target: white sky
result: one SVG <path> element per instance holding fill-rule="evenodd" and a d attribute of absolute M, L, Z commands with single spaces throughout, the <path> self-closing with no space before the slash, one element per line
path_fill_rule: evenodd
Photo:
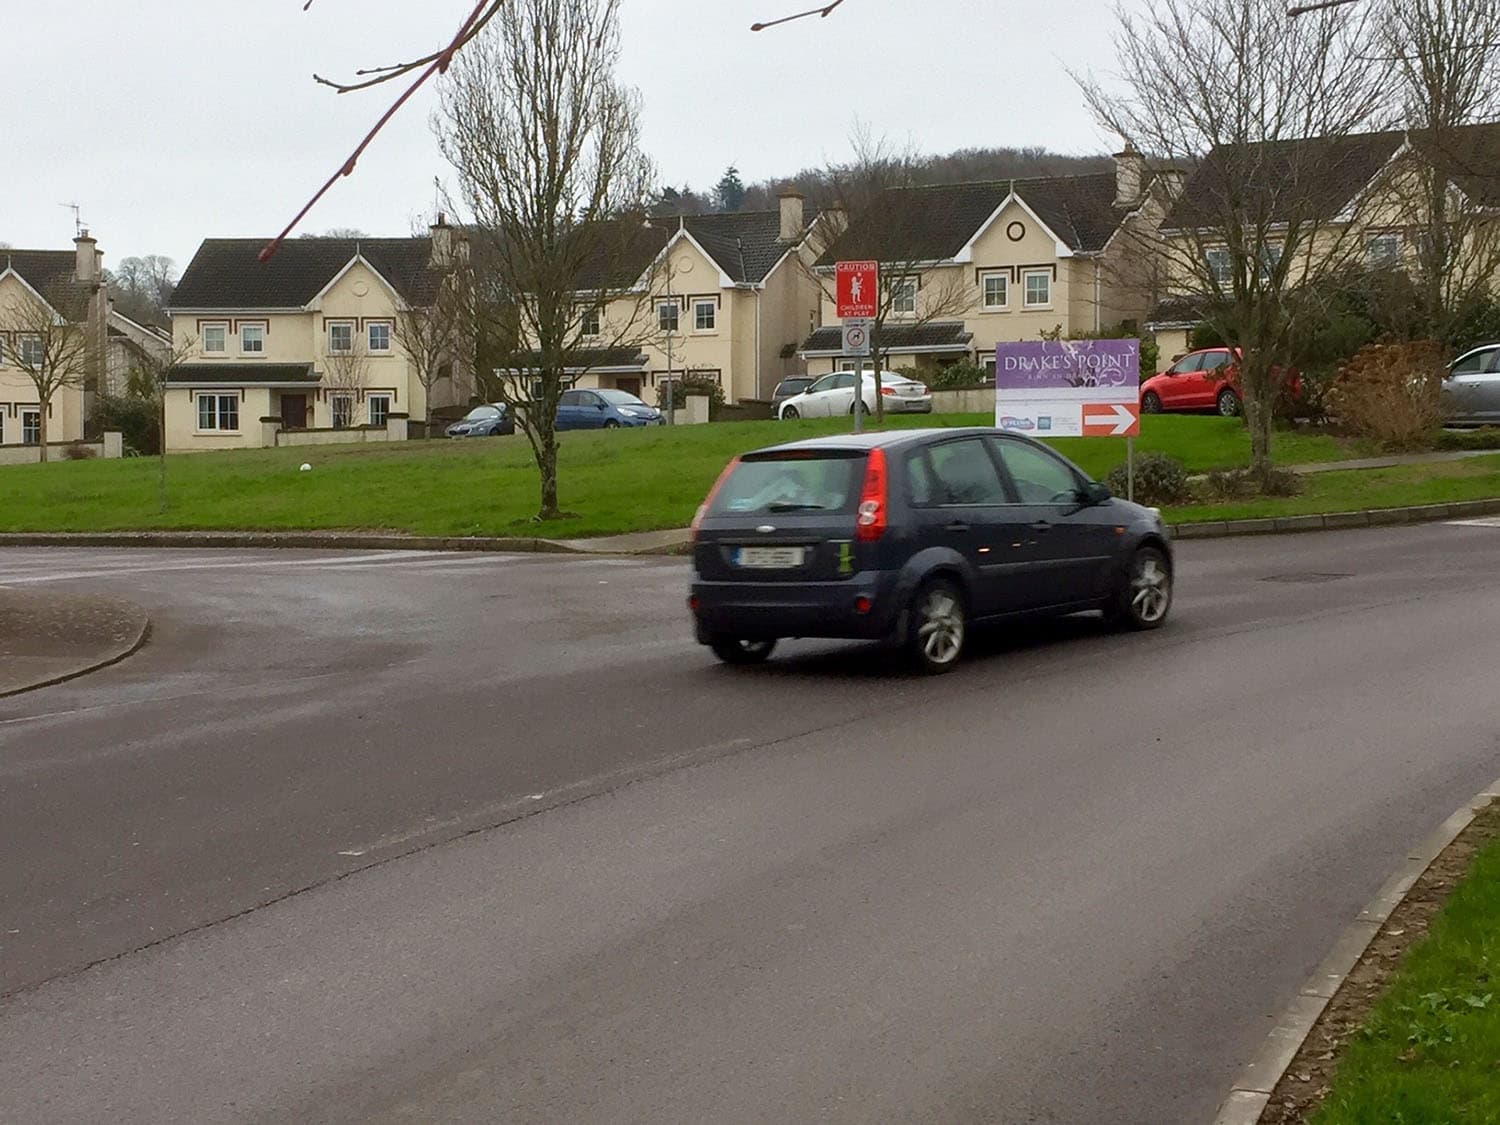
<path fill-rule="evenodd" d="M 164 252 L 184 268 L 202 237 L 270 236 L 288 222 L 392 100 L 394 87 L 341 96 L 311 82 L 312 71 L 346 77 L 360 66 L 394 61 L 435 48 L 468 12 L 471 0 L 319 0 L 304 14 L 301 0 L 81 0 L 74 4 L 0 0 L 7 56 L 0 75 L 6 173 L 0 176 L 0 240 L 26 248 L 68 248 L 73 216 L 62 204 L 76 201 L 111 265 L 122 256 Z M 811 18 L 754 34 L 748 25 L 812 7 L 815 0 L 625 0 L 623 78 L 643 93 L 645 141 L 664 182 L 707 190 L 732 162 L 748 183 L 840 158 L 854 118 L 932 153 L 964 147 L 1041 145 L 1063 152 L 1109 151 L 1113 142 L 1089 118 L 1064 65 L 1107 68 L 1112 19 L 1105 0 L 1023 3 L 1019 0 L 848 0 L 828 19 Z M 447 173 L 429 132 L 430 93 L 409 102 L 349 179 L 341 181 L 302 225 L 309 232 L 344 225 L 383 235 L 403 235 L 434 206 L 433 178 Z"/>

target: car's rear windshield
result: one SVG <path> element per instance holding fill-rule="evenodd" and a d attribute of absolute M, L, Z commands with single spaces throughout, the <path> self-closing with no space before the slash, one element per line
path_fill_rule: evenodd
<path fill-rule="evenodd" d="M 793 450 L 747 457 L 738 463 L 715 494 L 710 510 L 711 515 L 758 515 L 793 512 L 853 512 L 858 496 L 865 456 L 861 450 Z"/>
<path fill-rule="evenodd" d="M 774 393 L 790 395 L 802 391 L 812 383 L 813 379 L 795 378 L 782 381 L 776 388 Z"/>

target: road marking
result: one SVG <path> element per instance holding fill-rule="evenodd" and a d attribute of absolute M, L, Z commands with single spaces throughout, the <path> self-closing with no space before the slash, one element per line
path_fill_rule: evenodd
<path fill-rule="evenodd" d="M 420 563 L 443 562 L 453 557 L 426 551 L 390 551 L 367 556 L 334 555 L 311 558 L 273 558 L 253 560 L 166 562 L 150 565 L 107 566 L 101 569 L 80 569 L 42 573 L 20 572 L 3 576 L 7 583 L 33 584 L 91 578 L 110 578 L 123 575 L 189 571 L 300 568 L 312 567 L 326 569 L 355 566 L 376 567 L 410 566 Z M 518 555 L 497 553 L 485 557 L 498 561 L 514 561 Z"/>
<path fill-rule="evenodd" d="M 1500 516 L 1495 517 L 1484 517 L 1464 520 L 1444 521 L 1450 526 L 1461 526 L 1495 528 L 1500 528 Z"/>

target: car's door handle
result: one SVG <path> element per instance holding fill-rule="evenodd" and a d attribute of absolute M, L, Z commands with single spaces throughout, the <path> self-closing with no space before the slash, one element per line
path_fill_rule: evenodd
<path fill-rule="evenodd" d="M 1030 527 L 1034 532 L 1043 533 L 1051 530 L 1052 524 L 1047 521 L 1043 520 L 1032 523 Z"/>
<path fill-rule="evenodd" d="M 960 521 L 955 521 L 946 525 L 944 530 L 951 533 L 959 533 L 969 531 L 971 525 Z"/>

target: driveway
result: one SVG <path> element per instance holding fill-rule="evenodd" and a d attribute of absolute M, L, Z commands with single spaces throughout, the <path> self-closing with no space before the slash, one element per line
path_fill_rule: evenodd
<path fill-rule="evenodd" d="M 0 585 L 98 591 L 138 600 L 153 612 L 153 642 L 129 663 L 0 705 L 0 1121 L 1204 1121 L 1282 1006 L 1409 846 L 1500 770 L 1492 673 L 1500 527 L 1442 526 L 1183 544 L 1176 621 L 1159 635 L 1114 637 L 1086 618 L 997 633 L 952 677 L 904 678 L 870 649 L 799 642 L 762 670 L 721 669 L 688 639 L 681 561 L 380 553 L 0 551 Z"/>

